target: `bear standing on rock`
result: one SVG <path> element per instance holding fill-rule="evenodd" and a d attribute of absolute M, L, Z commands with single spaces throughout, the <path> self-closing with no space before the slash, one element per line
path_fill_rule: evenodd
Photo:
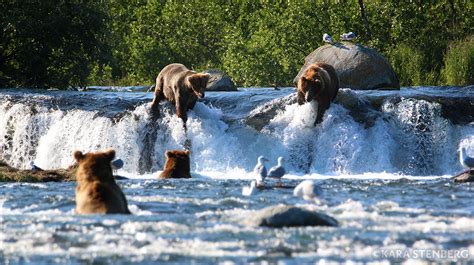
<path fill-rule="evenodd" d="M 154 98 L 151 107 L 152 113 L 156 118 L 159 114 L 159 102 L 165 99 L 175 104 L 177 116 L 183 120 L 184 124 L 186 124 L 187 118 L 187 111 L 193 109 L 198 98 L 203 98 L 205 94 L 204 92 L 208 82 L 210 75 L 206 73 L 197 73 L 188 69 L 184 65 L 176 63 L 168 65 L 162 69 L 157 78 L 155 87 Z"/>
<path fill-rule="evenodd" d="M 189 158 L 190 150 L 176 150 L 170 151 L 169 149 L 166 153 L 166 160 L 163 171 L 159 176 L 160 179 L 177 178 L 191 178 L 190 169 L 190 156 Z"/>
<path fill-rule="evenodd" d="M 76 213 L 81 214 L 130 214 L 128 207 L 127 201 L 124 194 L 115 181 L 112 171 L 111 162 L 115 156 L 115 151 L 111 149 L 105 151 L 91 152 L 84 154 L 79 151 L 75 151 L 73 155 L 79 165 L 76 174 L 77 187 L 76 188 Z"/>
<path fill-rule="evenodd" d="M 308 66 L 303 73 L 298 81 L 297 90 L 297 100 L 299 105 L 302 105 L 306 102 L 310 102 L 315 99 L 318 103 L 317 116 L 314 125 L 316 125 L 321 122 L 325 111 L 328 109 L 331 103 L 337 95 L 339 88 L 339 82 L 337 74 L 335 70 L 331 65 L 324 63 L 315 63 Z"/>

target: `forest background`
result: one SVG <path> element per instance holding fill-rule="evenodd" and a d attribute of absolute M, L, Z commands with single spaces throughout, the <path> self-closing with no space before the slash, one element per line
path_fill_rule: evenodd
<path fill-rule="evenodd" d="M 465 0 L 399 1 L 364 0 L 342 1 L 302 1 L 208 0 L 166 1 L 118 0 L 82 1 L 5 0 L 0 3 L 0 87 L 59 88 L 82 87 L 88 85 L 152 85 L 161 68 L 170 63 L 179 62 L 195 70 L 220 69 L 230 76 L 238 86 L 293 86 L 293 79 L 301 68 L 307 55 L 323 44 L 322 35 L 328 33 L 338 40 L 340 34 L 351 31 L 357 34 L 357 43 L 376 49 L 388 59 L 398 75 L 402 86 L 435 85 L 474 85 L 474 1 Z"/>

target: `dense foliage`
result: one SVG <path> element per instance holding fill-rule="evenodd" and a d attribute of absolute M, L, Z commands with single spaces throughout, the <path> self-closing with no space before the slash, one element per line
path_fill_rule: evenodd
<path fill-rule="evenodd" d="M 376 49 L 389 59 L 400 78 L 402 85 L 472 84 L 474 19 L 474 3 L 468 0 L 402 1 L 320 1 L 305 1 L 203 0 L 173 1 L 117 0 L 56 2 L 38 1 L 2 1 L 0 48 L 0 86 L 48 86 L 64 87 L 69 85 L 98 84 L 118 84 L 122 85 L 151 84 L 162 67 L 173 62 L 180 62 L 198 71 L 215 67 L 226 72 L 241 86 L 292 85 L 292 80 L 304 62 L 305 56 L 323 44 L 321 36 L 325 31 L 335 37 L 352 30 L 358 34 L 357 42 Z"/>
<path fill-rule="evenodd" d="M 105 29 L 107 20 L 106 4 L 90 1 L 41 1 L 4 0 L 0 2 L 0 87 L 12 86 L 31 87 L 55 87 L 64 88 L 70 86 L 82 86 L 86 84 L 91 65 L 96 62 L 107 62 L 108 46 Z"/>

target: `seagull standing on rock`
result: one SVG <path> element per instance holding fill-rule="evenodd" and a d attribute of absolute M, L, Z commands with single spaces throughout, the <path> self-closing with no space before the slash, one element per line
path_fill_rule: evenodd
<path fill-rule="evenodd" d="M 293 193 L 294 196 L 301 197 L 305 200 L 309 201 L 313 201 L 317 204 L 321 204 L 321 200 L 318 198 L 323 195 L 323 191 L 314 181 L 310 180 L 304 180 L 304 181 L 297 185 L 294 190 Z"/>
<path fill-rule="evenodd" d="M 341 40 L 346 41 L 351 41 L 356 38 L 356 34 L 352 32 L 348 32 L 350 33 L 344 33 L 340 36 L 341 38 Z"/>
<path fill-rule="evenodd" d="M 329 34 L 325 33 L 323 35 L 323 41 L 327 43 L 332 43 L 334 42 L 333 39 Z"/>
<path fill-rule="evenodd" d="M 281 179 L 286 173 L 286 171 L 284 167 L 283 166 L 283 161 L 284 161 L 283 157 L 279 157 L 278 160 L 278 164 L 270 169 L 267 176 L 273 178 L 277 178 L 278 180 L 277 186 L 281 186 Z"/>
<path fill-rule="evenodd" d="M 255 167 L 254 168 L 254 172 L 256 175 L 256 183 L 257 187 L 260 186 L 262 186 L 265 179 L 267 175 L 267 170 L 264 164 L 264 163 L 269 160 L 267 159 L 263 156 L 259 156 L 257 160 L 257 163 Z"/>
<path fill-rule="evenodd" d="M 466 168 L 468 168 L 471 172 L 474 168 L 474 158 L 468 156 L 465 147 L 461 147 L 459 150 L 460 154 L 459 158 L 460 160 L 461 165 L 462 165 Z"/>

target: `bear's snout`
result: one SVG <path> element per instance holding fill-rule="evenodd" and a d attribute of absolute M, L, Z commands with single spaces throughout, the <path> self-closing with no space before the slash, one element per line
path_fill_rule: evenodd
<path fill-rule="evenodd" d="M 204 98 L 205 95 L 204 92 L 197 92 L 195 93 L 198 98 Z"/>

